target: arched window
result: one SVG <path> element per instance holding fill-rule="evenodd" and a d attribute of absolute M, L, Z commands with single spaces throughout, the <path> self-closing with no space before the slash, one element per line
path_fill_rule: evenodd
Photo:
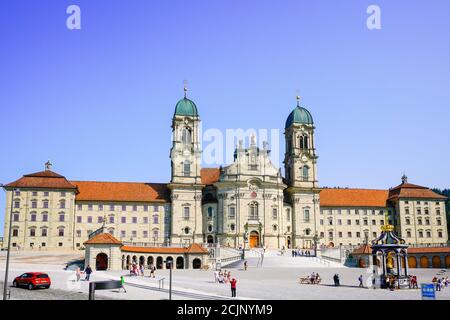
<path fill-rule="evenodd" d="M 184 229 L 184 233 L 187 234 L 189 234 L 189 227 L 185 227 Z"/>
<path fill-rule="evenodd" d="M 190 162 L 187 160 L 185 160 L 183 165 L 184 169 L 184 176 L 190 176 Z"/>
<path fill-rule="evenodd" d="M 302 177 L 303 181 L 308 181 L 309 177 L 309 168 L 306 164 L 304 167 L 303 165 L 302 172 Z"/>
<path fill-rule="evenodd" d="M 300 149 L 308 149 L 308 136 L 305 134 L 304 134 L 300 136 Z"/>
<path fill-rule="evenodd" d="M 60 209 L 65 209 L 66 207 L 66 201 L 64 200 L 60 200 L 59 205 L 60 205 Z"/>
<path fill-rule="evenodd" d="M 312 230 L 308 228 L 306 229 L 305 230 L 305 235 L 310 235 L 311 231 Z"/>
<path fill-rule="evenodd" d="M 208 225 L 208 232 L 212 232 L 213 230 L 213 229 L 212 225 Z"/>
<path fill-rule="evenodd" d="M 310 220 L 310 212 L 309 208 L 305 208 L 303 212 L 304 218 L 304 222 L 309 222 Z"/>
<path fill-rule="evenodd" d="M 192 141 L 191 136 L 192 138 L 191 131 L 187 128 L 183 128 L 182 133 L 182 142 L 184 145 L 188 145 L 191 144 Z"/>
<path fill-rule="evenodd" d="M 235 231 L 235 224 L 231 224 L 230 226 L 230 230 L 233 231 Z"/>
<path fill-rule="evenodd" d="M 256 220 L 258 219 L 258 203 L 256 202 L 251 202 L 249 206 L 249 219 Z"/>
<path fill-rule="evenodd" d="M 210 220 L 213 216 L 213 209 L 212 207 L 208 207 L 207 211 L 208 215 L 208 217 Z"/>

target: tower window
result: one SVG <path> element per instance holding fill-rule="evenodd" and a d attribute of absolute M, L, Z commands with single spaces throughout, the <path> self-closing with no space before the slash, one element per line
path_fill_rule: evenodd
<path fill-rule="evenodd" d="M 184 176 L 190 176 L 190 162 L 186 160 L 184 163 Z"/>
<path fill-rule="evenodd" d="M 191 208 L 187 207 L 184 207 L 184 214 L 183 218 L 186 220 L 189 220 L 190 211 L 189 209 Z"/>
<path fill-rule="evenodd" d="M 191 144 L 192 140 L 191 137 L 191 131 L 189 129 L 185 128 L 182 131 L 182 142 L 184 145 L 188 145 Z"/>
<path fill-rule="evenodd" d="M 302 180 L 304 181 L 308 181 L 309 177 L 309 167 L 307 166 L 303 166 L 302 171 Z"/>
<path fill-rule="evenodd" d="M 300 149 L 308 149 L 308 139 L 307 135 L 303 134 L 305 135 L 300 136 Z"/>

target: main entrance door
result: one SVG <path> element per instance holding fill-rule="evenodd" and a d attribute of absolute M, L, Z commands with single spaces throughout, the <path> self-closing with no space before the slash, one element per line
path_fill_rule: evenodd
<path fill-rule="evenodd" d="M 250 248 L 260 247 L 259 246 L 259 233 L 255 231 L 252 231 L 250 234 L 249 240 Z"/>

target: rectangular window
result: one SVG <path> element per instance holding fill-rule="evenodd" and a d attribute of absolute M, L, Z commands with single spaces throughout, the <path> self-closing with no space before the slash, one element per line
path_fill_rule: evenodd
<path fill-rule="evenodd" d="M 19 214 L 14 214 L 13 216 L 13 220 L 14 222 L 18 222 L 19 220 Z"/>
<path fill-rule="evenodd" d="M 81 233 L 82 234 L 81 230 L 77 230 L 76 232 L 76 236 L 79 237 L 81 237 Z"/>
<path fill-rule="evenodd" d="M 100 204 L 99 203 L 98 208 L 99 211 L 103 211 L 103 206 L 104 205 Z"/>
<path fill-rule="evenodd" d="M 418 234 L 419 232 L 419 237 L 422 238 L 423 238 L 423 231 L 419 231 Z"/>
<path fill-rule="evenodd" d="M 148 205 L 144 205 L 143 208 L 145 212 L 148 212 Z"/>
<path fill-rule="evenodd" d="M 356 232 L 356 237 L 359 238 L 360 238 L 360 232 Z"/>
<path fill-rule="evenodd" d="M 82 204 L 78 204 L 77 206 L 77 210 L 80 211 L 82 211 L 82 206 L 83 208 Z"/>
<path fill-rule="evenodd" d="M 411 236 L 411 231 L 407 231 L 407 237 L 410 238 Z"/>
<path fill-rule="evenodd" d="M 31 230 L 30 228 L 30 237 L 35 237 L 36 233 L 36 229 L 32 228 Z"/>
<path fill-rule="evenodd" d="M 352 236 L 352 232 L 348 232 L 348 237 L 351 238 Z"/>
<path fill-rule="evenodd" d="M 436 209 L 436 215 L 440 215 L 440 209 Z"/>
<path fill-rule="evenodd" d="M 320 225 L 323 225 L 324 223 L 323 219 L 320 219 Z"/>
<path fill-rule="evenodd" d="M 15 201 L 14 204 L 14 208 L 17 208 L 15 209 L 20 208 L 20 201 Z"/>
<path fill-rule="evenodd" d="M 158 224 L 159 222 L 159 216 L 158 215 L 154 215 L 153 218 L 153 224 Z"/>
<path fill-rule="evenodd" d="M 88 206 L 88 211 L 93 211 L 93 206 L 94 205 L 90 204 Z"/>
<path fill-rule="evenodd" d="M 114 223 L 114 216 L 109 216 L 109 223 L 112 223 L 110 224 Z"/>
<path fill-rule="evenodd" d="M 309 222 L 310 220 L 310 213 L 309 209 L 305 209 L 304 212 L 304 220 L 305 222 Z"/>
<path fill-rule="evenodd" d="M 229 218 L 231 219 L 235 219 L 235 207 L 229 207 Z M 289 218 L 291 217 L 289 217 L 288 220 L 290 220 Z"/>
<path fill-rule="evenodd" d="M 377 237 L 377 233 L 375 232 L 373 232 L 373 238 L 376 238 Z"/>
<path fill-rule="evenodd" d="M 149 221 L 148 217 L 144 217 L 143 219 L 143 223 L 146 224 L 148 224 L 148 220 Z"/>
<path fill-rule="evenodd" d="M 126 223 L 126 217 L 121 217 L 121 223 Z"/>
<path fill-rule="evenodd" d="M 427 238 L 431 238 L 431 233 L 432 232 L 428 231 L 425 233 L 427 234 Z"/>
<path fill-rule="evenodd" d="M 15 191 L 15 196 L 20 196 L 20 191 Z"/>
<path fill-rule="evenodd" d="M 421 213 L 421 209 L 419 208 L 417 208 L 417 214 L 420 215 Z"/>
<path fill-rule="evenodd" d="M 137 223 L 138 219 L 137 221 L 137 217 L 132 217 L 132 223 L 135 223 L 133 224 Z"/>
<path fill-rule="evenodd" d="M 349 218 L 347 221 L 347 225 L 351 225 L 351 220 Z"/>
<path fill-rule="evenodd" d="M 61 192 L 60 195 L 61 197 L 65 197 L 66 196 L 66 192 Z"/>
<path fill-rule="evenodd" d="M 430 209 L 426 208 L 424 210 L 425 215 L 428 215 L 429 214 L 429 210 Z"/>
<path fill-rule="evenodd" d="M 126 231 L 122 230 L 121 233 L 121 237 L 124 238 L 126 237 Z"/>
<path fill-rule="evenodd" d="M 184 216 L 183 216 L 185 220 L 189 220 L 190 211 L 189 213 L 189 207 L 184 207 Z"/>
<path fill-rule="evenodd" d="M 31 216 L 31 220 L 32 222 L 36 222 L 36 214 L 32 214 Z"/>
<path fill-rule="evenodd" d="M 441 238 L 443 237 L 443 235 L 442 231 L 438 231 L 438 237 Z"/>
<path fill-rule="evenodd" d="M 109 211 L 114 211 L 115 209 L 115 207 L 112 203 L 109 207 Z"/>
<path fill-rule="evenodd" d="M 338 219 L 338 225 L 342 225 L 342 220 L 340 219 Z"/>
<path fill-rule="evenodd" d="M 93 219 L 92 216 L 88 216 L 87 218 L 87 222 L 90 223 L 92 223 Z"/>
<path fill-rule="evenodd" d="M 33 193 L 32 191 L 32 196 L 38 196 L 38 192 L 34 191 Z"/>
<path fill-rule="evenodd" d="M 44 209 L 48 209 L 49 205 L 49 202 L 47 201 L 43 201 L 43 207 Z"/>
<path fill-rule="evenodd" d="M 59 216 L 59 220 L 60 222 L 64 222 L 65 220 L 65 215 L 64 214 L 60 214 Z"/>
<path fill-rule="evenodd" d="M 384 225 L 384 220 L 380 220 L 380 224 L 381 226 Z"/>
<path fill-rule="evenodd" d="M 190 176 L 190 165 L 189 161 L 185 161 L 184 164 L 184 176 Z"/>
<path fill-rule="evenodd" d="M 409 214 L 410 212 L 409 213 L 409 208 L 405 208 L 405 214 Z"/>
<path fill-rule="evenodd" d="M 372 225 L 376 225 L 376 220 L 372 220 Z"/>
<path fill-rule="evenodd" d="M 77 223 L 82 223 L 82 216 L 77 216 Z"/>
<path fill-rule="evenodd" d="M 341 238 L 342 238 L 342 232 L 338 232 L 338 237 Z"/>
<path fill-rule="evenodd" d="M 58 230 L 58 233 L 59 237 L 64 237 L 64 228 L 63 230 L 62 228 Z"/>
<path fill-rule="evenodd" d="M 102 216 L 98 216 L 98 223 L 103 223 L 103 217 Z"/>
<path fill-rule="evenodd" d="M 360 225 L 360 220 L 356 220 L 355 223 L 356 221 L 356 225 Z"/>
<path fill-rule="evenodd" d="M 133 205 L 133 211 L 137 211 L 137 207 L 138 209 L 137 205 Z"/>
<path fill-rule="evenodd" d="M 46 237 L 47 235 L 47 229 L 43 228 L 45 229 L 41 229 L 41 235 L 42 237 Z"/>
<path fill-rule="evenodd" d="M 31 203 L 31 207 L 34 209 L 37 208 L 37 201 L 32 201 Z"/>
<path fill-rule="evenodd" d="M 278 209 L 274 208 L 272 210 L 272 219 L 276 220 L 277 218 L 277 210 Z"/>
<path fill-rule="evenodd" d="M 143 238 L 148 238 L 148 232 L 149 231 L 145 230 L 143 232 Z"/>
<path fill-rule="evenodd" d="M 127 210 L 127 206 L 126 205 L 122 205 L 122 211 L 126 211 Z"/>
<path fill-rule="evenodd" d="M 12 237 L 18 237 L 18 231 L 20 230 L 16 229 L 13 229 L 12 232 Z"/>
<path fill-rule="evenodd" d="M 158 205 L 154 205 L 153 207 L 153 211 L 155 212 L 159 212 L 159 206 Z"/>
<path fill-rule="evenodd" d="M 133 230 L 132 233 L 132 237 L 135 238 L 137 237 L 137 231 Z"/>

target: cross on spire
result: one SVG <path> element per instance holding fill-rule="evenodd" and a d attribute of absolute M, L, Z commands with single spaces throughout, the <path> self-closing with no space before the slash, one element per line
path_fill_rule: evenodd
<path fill-rule="evenodd" d="M 189 81 L 185 80 L 183 82 L 184 89 L 183 87 L 184 93 L 184 98 L 188 97 L 187 96 L 187 90 L 188 92 L 187 86 L 188 82 Z"/>
<path fill-rule="evenodd" d="M 52 164 L 49 159 L 45 164 L 45 171 L 50 171 L 52 168 Z"/>

